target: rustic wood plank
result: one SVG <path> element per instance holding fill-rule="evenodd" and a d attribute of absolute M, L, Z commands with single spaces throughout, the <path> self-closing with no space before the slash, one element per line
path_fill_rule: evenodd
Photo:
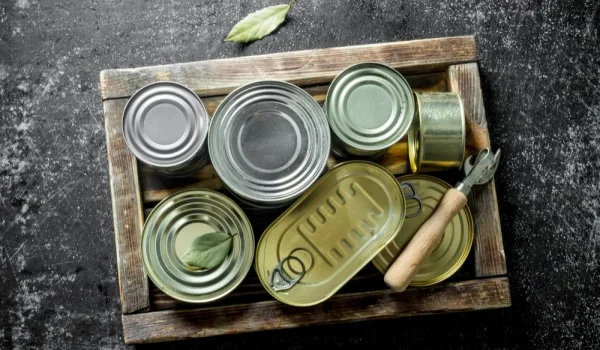
<path fill-rule="evenodd" d="M 507 270 L 500 223 L 498 205 L 494 181 L 493 180 L 484 185 L 474 186 L 469 196 L 470 207 L 473 215 L 476 229 L 475 248 L 476 277 L 482 277 L 496 276 L 506 274 Z M 479 72 L 477 62 L 450 66 L 448 72 L 448 86 L 450 91 L 456 91 L 461 95 L 464 104 L 467 123 L 467 146 L 472 154 L 483 148 L 490 147 L 490 141 L 483 103 Z"/>
<path fill-rule="evenodd" d="M 224 298 L 210 304 L 198 306 L 198 305 L 178 301 L 165 294 L 150 282 L 151 310 L 155 311 L 169 309 L 212 308 L 216 306 L 225 306 L 235 304 L 246 304 L 259 301 L 274 300 L 271 296 L 264 288 L 256 275 L 252 271 L 242 284 Z M 338 294 L 351 293 L 387 289 L 383 281 L 383 275 L 373 266 L 369 265 L 345 284 Z"/>
<path fill-rule="evenodd" d="M 107 147 L 115 236 L 117 251 L 118 274 L 122 311 L 125 314 L 149 309 L 149 302 L 148 280 L 144 271 L 140 248 L 143 219 L 142 204 L 138 176 L 137 161 L 127 148 L 122 133 L 121 123 L 125 100 L 104 101 L 105 124 L 107 139 Z"/>
<path fill-rule="evenodd" d="M 274 300 L 248 304 L 189 310 L 172 310 L 126 315 L 122 316 L 125 342 L 129 344 L 168 341 L 228 334 L 240 333 L 351 321 L 368 320 L 428 314 L 478 310 L 508 307 L 511 303 L 508 278 L 502 277 L 445 284 L 432 287 L 410 289 L 402 293 L 395 293 L 385 290 L 337 295 L 321 305 L 307 308 L 294 308 Z"/>
<path fill-rule="evenodd" d="M 200 96 L 225 95 L 242 84 L 261 79 L 285 80 L 301 86 L 329 83 L 340 71 L 352 64 L 367 61 L 387 64 L 405 73 L 442 71 L 452 64 L 476 61 L 476 47 L 474 37 L 470 36 L 458 37 L 429 39 L 333 48 L 300 51 L 176 64 L 128 69 L 105 70 L 101 72 L 100 81 L 101 95 L 104 100 L 131 96 L 136 90 L 149 83 L 164 80 L 176 81 L 189 87 Z"/>

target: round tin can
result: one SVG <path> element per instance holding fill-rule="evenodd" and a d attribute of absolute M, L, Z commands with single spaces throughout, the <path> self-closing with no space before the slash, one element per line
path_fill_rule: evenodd
<path fill-rule="evenodd" d="M 332 131 L 332 150 L 337 156 L 345 158 L 359 157 L 372 159 L 382 156 L 388 148 L 405 136 L 412 122 L 414 114 L 414 100 L 410 86 L 403 76 L 395 70 L 387 66 L 376 63 L 360 63 L 347 68 L 338 75 L 329 87 L 324 108 Z"/>
<path fill-rule="evenodd" d="M 178 192 L 160 202 L 148 216 L 143 229 L 142 244 L 142 253 L 145 269 L 152 282 L 167 295 L 179 300 L 192 303 L 203 303 L 216 300 L 228 294 L 241 283 L 251 267 L 254 253 L 254 236 L 250 222 L 238 205 L 226 196 L 211 190 L 201 189 Z M 185 264 L 181 258 L 193 240 L 200 235 L 212 232 L 224 232 L 233 236 L 232 249 L 223 263 L 213 269 L 197 270 Z"/>
<path fill-rule="evenodd" d="M 257 246 L 255 267 L 261 283 L 274 298 L 292 306 L 311 306 L 324 301 L 330 297 L 367 264 L 396 236 L 405 219 L 405 197 L 398 181 L 384 168 L 371 162 L 352 161 L 340 164 L 325 175 L 269 226 L 262 235 Z"/>
<path fill-rule="evenodd" d="M 164 175 L 177 177 L 190 175 L 208 163 L 207 138 L 209 120 L 208 115 L 200 99 L 195 93 L 184 86 L 173 82 L 158 82 L 147 85 L 136 92 L 129 100 L 124 110 L 122 127 L 125 140 L 128 147 L 137 159 L 153 168 Z"/>
<path fill-rule="evenodd" d="M 454 218 L 448 226 L 439 245 L 433 251 L 431 255 L 424 263 L 413 279 L 411 286 L 426 286 L 438 283 L 452 276 L 462 265 L 467 258 L 473 243 L 473 220 L 469 209 L 466 205 Z M 407 216 L 401 229 L 392 242 L 385 247 L 372 262 L 383 274 L 421 226 L 432 214 L 446 192 L 451 186 L 447 183 L 435 177 L 419 174 L 400 176 L 398 182 L 411 184 L 422 204 L 414 200 L 407 199 L 406 206 Z M 422 210 L 421 214 L 417 216 L 410 215 L 418 210 L 420 205 Z"/>
<path fill-rule="evenodd" d="M 408 135 L 409 159 L 411 169 L 414 173 L 421 172 L 441 171 L 460 167 L 464 159 L 465 152 L 466 130 L 464 110 L 462 101 L 458 93 L 438 92 L 415 93 L 416 111 L 414 122 Z"/>
<path fill-rule="evenodd" d="M 299 196 L 315 182 L 325 169 L 330 147 L 330 135 L 325 116 L 318 104 L 307 92 L 296 86 L 285 82 L 275 81 L 259 81 L 242 86 L 227 96 L 217 109 L 210 123 L 209 132 L 209 152 L 214 168 L 230 191 L 244 201 L 258 206 L 273 207 L 286 205 Z"/>

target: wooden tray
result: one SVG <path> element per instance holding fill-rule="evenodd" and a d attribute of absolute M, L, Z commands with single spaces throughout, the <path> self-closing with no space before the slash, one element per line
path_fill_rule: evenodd
<path fill-rule="evenodd" d="M 382 275 L 371 266 L 366 267 L 330 300 L 318 306 L 307 308 L 290 307 L 272 299 L 262 287 L 253 271 L 231 295 L 214 304 L 202 306 L 180 303 L 163 294 L 149 282 L 143 267 L 140 245 L 144 217 L 159 200 L 180 189 L 198 187 L 220 189 L 222 184 L 210 164 L 191 177 L 177 180 L 163 178 L 137 162 L 125 145 L 121 129 L 122 113 L 127 100 L 136 90 L 149 83 L 162 80 L 171 80 L 188 86 L 200 96 L 211 115 L 225 95 L 241 84 L 262 79 L 286 80 L 304 88 L 322 105 L 329 84 L 340 71 L 352 64 L 367 61 L 384 63 L 402 72 L 416 91 L 454 91 L 460 93 L 464 103 L 467 122 L 467 148 L 470 153 L 490 145 L 476 60 L 476 45 L 473 37 L 467 36 L 312 50 L 130 69 L 106 70 L 100 73 L 101 96 L 103 100 L 116 244 L 125 343 L 145 343 L 340 322 L 509 307 L 511 302 L 506 268 L 494 181 L 474 188 L 469 197 L 469 204 L 473 214 L 476 233 L 473 253 L 459 273 L 449 282 L 426 288 L 413 288 L 401 294 L 394 294 L 382 283 Z M 405 139 L 394 146 L 380 162 L 395 174 L 407 173 L 407 146 Z M 267 224 L 278 215 L 278 211 L 263 212 L 246 208 L 258 237 Z M 329 167 L 338 161 L 330 156 Z"/>

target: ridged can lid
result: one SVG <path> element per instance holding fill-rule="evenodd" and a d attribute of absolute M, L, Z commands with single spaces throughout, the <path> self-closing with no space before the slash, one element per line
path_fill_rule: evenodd
<path fill-rule="evenodd" d="M 255 244 L 251 224 L 246 216 L 236 203 L 222 194 L 211 190 L 202 189 L 200 190 L 188 190 L 177 193 L 162 200 L 148 216 L 144 226 L 142 238 L 142 254 L 146 272 L 155 285 L 166 294 L 178 300 L 193 303 L 204 303 L 216 300 L 226 295 L 238 286 L 247 274 L 252 264 Z M 232 236 L 232 249 L 223 263 L 212 269 L 196 270 L 185 264 L 181 258 L 190 244 L 196 237 L 209 232 L 223 232 Z"/>
<path fill-rule="evenodd" d="M 138 160 L 167 175 L 184 175 L 208 162 L 206 147 L 209 120 L 208 115 L 200 99 L 195 93 L 184 86 L 173 82 L 158 82 L 147 85 L 136 92 L 129 100 L 124 110 L 123 119 L 123 134 L 128 147 Z"/>
<path fill-rule="evenodd" d="M 395 70 L 385 65 L 376 63 L 360 63 L 347 68 L 336 77 L 330 86 L 327 94 L 325 106 L 327 118 L 336 142 L 335 146 L 337 153 L 345 153 L 356 156 L 377 156 L 405 136 L 412 122 L 414 114 L 414 100 L 410 86 L 403 76 Z"/>
<path fill-rule="evenodd" d="M 209 152 L 215 170 L 229 190 L 245 201 L 265 206 L 280 206 L 289 203 L 299 196 L 317 180 L 325 168 L 330 148 L 330 134 L 325 115 L 315 100 L 307 92 L 296 86 L 282 81 L 259 81 L 242 86 L 229 94 L 219 106 L 211 121 L 209 131 Z"/>
<path fill-rule="evenodd" d="M 394 261 L 420 227 L 433 213 L 438 204 L 451 186 L 442 180 L 434 177 L 420 174 L 400 176 L 397 180 L 402 184 L 409 183 L 417 196 L 411 199 L 407 197 L 406 206 L 406 218 L 402 227 L 392 242 L 385 247 L 373 261 L 374 264 L 383 274 Z M 447 227 L 439 244 L 416 274 L 411 284 L 413 286 L 426 286 L 438 283 L 452 276 L 462 265 L 467 258 L 473 242 L 473 221 L 470 209 L 466 205 L 453 219 Z M 415 198 L 420 198 L 422 211 L 418 216 L 410 217 L 419 212 L 419 203 Z"/>

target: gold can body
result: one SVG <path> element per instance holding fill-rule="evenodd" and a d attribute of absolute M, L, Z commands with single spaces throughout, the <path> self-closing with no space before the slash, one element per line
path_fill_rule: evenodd
<path fill-rule="evenodd" d="M 426 286 L 435 284 L 447 279 L 460 269 L 467 258 L 472 246 L 473 238 L 473 220 L 469 209 L 466 205 L 454 218 L 447 227 L 440 244 L 434 249 L 431 255 L 419 270 L 411 283 L 412 286 Z M 446 192 L 451 186 L 447 183 L 435 177 L 419 174 L 400 176 L 398 182 L 411 184 L 422 204 L 422 212 L 414 217 L 409 217 L 418 210 L 419 202 L 407 198 L 406 205 L 407 216 L 401 229 L 392 242 L 386 246 L 372 262 L 383 274 L 397 257 L 420 227 L 432 214 Z"/>
<path fill-rule="evenodd" d="M 394 238 L 404 222 L 405 202 L 403 191 L 393 175 L 379 165 L 362 161 L 351 161 L 339 165 L 324 176 L 308 191 L 266 229 L 257 244 L 255 267 L 261 283 L 272 296 L 287 304 L 295 306 L 311 306 L 324 301 L 330 297 L 371 260 Z"/>
<path fill-rule="evenodd" d="M 465 153 L 466 131 L 464 108 L 461 98 L 457 93 L 437 92 L 414 93 L 416 105 L 416 112 L 414 120 L 408 135 L 409 157 L 410 166 L 413 173 L 442 171 L 461 167 Z"/>

